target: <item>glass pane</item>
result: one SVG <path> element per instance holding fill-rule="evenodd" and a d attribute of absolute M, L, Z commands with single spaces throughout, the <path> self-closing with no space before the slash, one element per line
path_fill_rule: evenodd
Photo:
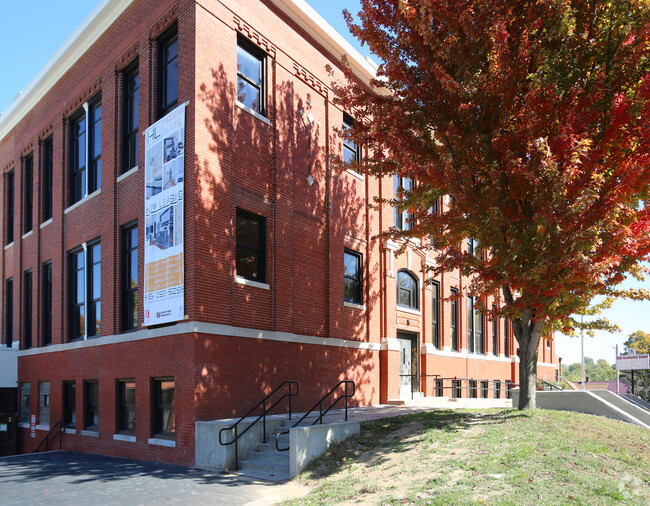
<path fill-rule="evenodd" d="M 162 381 L 160 386 L 161 390 L 161 404 L 166 405 L 172 405 L 174 401 L 174 381 Z"/>
<path fill-rule="evenodd" d="M 357 271 L 357 266 L 358 260 L 356 256 L 345 252 L 344 261 L 344 274 L 347 276 L 357 276 L 358 272 Z"/>
<path fill-rule="evenodd" d="M 124 382 L 124 403 L 130 405 L 135 405 L 135 382 Z"/>
<path fill-rule="evenodd" d="M 237 243 L 244 243 L 249 246 L 255 248 L 259 248 L 259 222 L 260 221 L 243 216 L 237 216 Z"/>
<path fill-rule="evenodd" d="M 240 46 L 237 46 L 237 66 L 238 72 L 246 76 L 250 80 L 259 85 L 261 84 L 261 61 Z"/>
<path fill-rule="evenodd" d="M 260 89 L 252 85 L 238 76 L 237 83 L 237 100 L 256 112 L 259 112 L 260 98 Z"/>
<path fill-rule="evenodd" d="M 164 98 L 166 106 L 170 105 L 176 102 L 178 98 L 178 60 L 174 60 L 173 62 L 168 65 L 167 70 L 166 94 Z"/>
<path fill-rule="evenodd" d="M 129 277 L 130 275 L 129 284 L 129 288 L 133 288 L 137 287 L 138 281 L 138 271 L 137 267 L 138 259 L 138 255 L 137 250 L 132 250 L 131 254 L 130 265 L 130 270 Z"/>
<path fill-rule="evenodd" d="M 246 277 L 257 278 L 258 274 L 258 252 L 255 250 L 241 246 L 237 246 L 236 257 L 236 268 L 237 274 Z"/>
<path fill-rule="evenodd" d="M 344 296 L 345 300 L 352 301 L 357 301 L 357 283 L 353 280 L 346 278 L 344 281 Z"/>
<path fill-rule="evenodd" d="M 348 162 L 357 161 L 357 153 L 356 148 L 351 148 L 347 145 L 344 145 L 344 162 Z"/>
<path fill-rule="evenodd" d="M 101 301 L 96 301 L 98 302 L 94 303 L 95 321 L 90 323 L 95 325 L 94 332 L 95 335 L 100 334 L 101 330 Z"/>
<path fill-rule="evenodd" d="M 168 62 L 172 60 L 177 58 L 178 54 L 178 41 L 177 39 L 169 43 L 165 48 L 165 62 Z"/>

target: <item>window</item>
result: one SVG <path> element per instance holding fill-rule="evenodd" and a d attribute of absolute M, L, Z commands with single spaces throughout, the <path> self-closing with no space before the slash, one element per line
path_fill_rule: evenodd
<path fill-rule="evenodd" d="M 63 422 L 66 427 L 76 427 L 76 383 L 73 381 L 67 381 L 63 383 Z"/>
<path fill-rule="evenodd" d="M 43 346 L 48 345 L 52 343 L 52 262 L 46 262 L 43 266 L 43 290 L 42 297 L 43 295 L 42 311 L 43 313 L 42 318 Z"/>
<path fill-rule="evenodd" d="M 43 142 L 42 147 L 43 152 L 42 159 L 42 178 L 41 182 L 42 200 L 42 223 L 52 218 L 52 206 L 53 184 L 53 140 L 51 136 Z"/>
<path fill-rule="evenodd" d="M 71 164 L 70 193 L 70 203 L 73 204 L 86 196 L 86 116 L 82 113 L 71 120 L 71 154 L 70 158 Z"/>
<path fill-rule="evenodd" d="M 432 335 L 433 344 L 436 349 L 440 349 L 440 339 L 439 318 L 440 310 L 439 291 L 440 287 L 439 283 L 434 281 L 431 286 L 432 286 Z"/>
<path fill-rule="evenodd" d="M 395 213 L 394 218 L 396 228 L 404 231 L 411 230 L 415 222 L 415 217 L 413 213 L 410 213 L 408 209 L 400 211 L 396 206 L 394 212 Z M 395 200 L 401 201 L 405 200 L 405 194 L 412 190 L 414 186 L 410 179 L 397 176 L 394 176 L 394 196 Z"/>
<path fill-rule="evenodd" d="M 497 323 L 498 321 L 496 315 L 497 308 L 496 304 L 492 304 L 492 309 L 494 316 L 492 322 L 492 347 L 493 355 L 498 355 L 498 327 Z"/>
<path fill-rule="evenodd" d="M 265 63 L 266 56 L 264 52 L 242 36 L 238 36 L 237 45 L 237 101 L 261 115 L 266 116 Z"/>
<path fill-rule="evenodd" d="M 510 355 L 509 344 L 510 346 L 509 331 L 510 323 L 508 318 L 504 318 L 504 355 L 507 357 L 511 356 Z"/>
<path fill-rule="evenodd" d="M 136 421 L 136 416 L 135 403 L 136 399 L 135 392 L 135 380 L 120 380 L 118 383 L 118 431 L 131 433 L 135 431 Z"/>
<path fill-rule="evenodd" d="M 495 399 L 496 399 L 500 398 L 501 392 L 501 382 L 497 380 L 495 380 L 494 383 L 494 392 L 493 394 Z"/>
<path fill-rule="evenodd" d="M 7 174 L 6 181 L 6 244 L 11 244 L 14 240 L 14 172 L 13 170 Z"/>
<path fill-rule="evenodd" d="M 33 199 L 33 153 L 31 153 L 26 157 L 24 158 L 23 167 L 23 234 L 30 232 L 33 227 L 33 208 L 34 204 Z"/>
<path fill-rule="evenodd" d="M 98 390 L 98 381 L 84 381 L 84 427 L 87 429 L 98 429 L 98 413 L 99 415 L 98 406 L 99 401 Z"/>
<path fill-rule="evenodd" d="M 461 380 L 452 380 L 452 398 L 461 398 L 462 396 L 462 389 Z"/>
<path fill-rule="evenodd" d="M 435 382 L 435 396 L 438 397 L 444 397 L 443 380 L 440 379 L 436 379 Z"/>
<path fill-rule="evenodd" d="M 362 256 L 360 253 L 346 249 L 344 253 L 344 300 L 351 303 L 362 304 L 363 300 L 362 295 Z"/>
<path fill-rule="evenodd" d="M 89 114 L 90 118 L 89 123 L 90 128 L 88 144 L 89 148 L 89 155 L 90 171 L 88 177 L 88 188 L 86 194 L 92 193 L 101 187 L 101 129 L 102 109 L 101 102 L 95 101 L 90 107 Z"/>
<path fill-rule="evenodd" d="M 470 380 L 469 383 L 469 397 L 475 399 L 477 398 L 477 381 L 475 380 Z"/>
<path fill-rule="evenodd" d="M 419 309 L 418 286 L 418 280 L 414 275 L 407 271 L 399 271 L 397 274 L 397 305 L 400 306 L 415 309 Z"/>
<path fill-rule="evenodd" d="M 479 241 L 468 236 L 467 241 L 467 253 L 469 254 L 478 256 L 479 252 Z"/>
<path fill-rule="evenodd" d="M 345 163 L 352 162 L 360 162 L 360 152 L 359 148 L 353 140 L 344 137 L 343 142 L 343 160 Z M 350 129 L 354 125 L 354 121 L 349 115 L 345 114 L 343 116 L 343 129 L 344 133 Z"/>
<path fill-rule="evenodd" d="M 30 408 L 31 396 L 31 387 L 30 383 L 21 383 L 21 389 L 20 387 L 21 397 L 21 405 L 20 422 L 28 424 L 30 423 L 30 414 L 31 406 Z"/>
<path fill-rule="evenodd" d="M 4 343 L 7 347 L 11 347 L 13 342 L 13 278 L 6 279 L 5 294 L 6 298 L 5 315 L 5 343 Z"/>
<path fill-rule="evenodd" d="M 159 72 L 159 105 L 158 109 L 159 117 L 163 117 L 175 107 L 178 101 L 178 39 L 176 25 L 160 38 L 159 45 L 159 59 L 160 63 Z"/>
<path fill-rule="evenodd" d="M 38 424 L 41 425 L 49 426 L 50 422 L 50 382 L 39 382 L 38 386 L 39 390 L 39 419 Z"/>
<path fill-rule="evenodd" d="M 32 271 L 30 270 L 24 272 L 24 297 L 23 312 L 24 316 L 23 323 L 23 349 L 27 349 L 32 347 L 32 295 L 33 297 L 32 289 Z"/>
<path fill-rule="evenodd" d="M 472 296 L 468 296 L 467 301 L 467 319 L 468 341 L 468 352 L 475 353 L 484 354 L 484 321 L 483 316 L 479 310 L 478 305 L 478 298 Z"/>
<path fill-rule="evenodd" d="M 122 330 L 125 331 L 136 329 L 138 325 L 138 228 L 136 224 L 123 229 L 122 237 Z"/>
<path fill-rule="evenodd" d="M 505 382 L 506 398 L 507 399 L 511 399 L 512 397 L 512 392 L 513 384 L 510 380 L 506 380 Z"/>
<path fill-rule="evenodd" d="M 439 199 L 436 199 L 433 204 L 429 211 L 430 216 L 431 215 L 436 215 L 440 214 L 440 208 Z M 430 238 L 430 243 L 432 247 L 436 247 L 436 243 L 435 238 L 436 237 L 432 236 Z"/>
<path fill-rule="evenodd" d="M 124 112 L 123 153 L 124 160 L 122 170 L 123 173 L 138 165 L 139 123 L 139 83 L 138 60 L 124 73 Z"/>
<path fill-rule="evenodd" d="M 70 190 L 70 204 L 74 204 L 100 188 L 101 176 L 101 119 L 102 113 L 101 102 L 97 99 L 92 102 L 84 104 L 84 110 L 71 119 L 71 150 L 70 161 L 71 165 Z"/>
<path fill-rule="evenodd" d="M 81 248 L 71 253 L 69 262 L 70 270 L 70 339 L 74 340 L 98 335 L 101 330 L 101 246 L 99 242 L 91 244 L 86 244 Z"/>
<path fill-rule="evenodd" d="M 451 288 L 451 302 L 450 315 L 451 337 L 451 345 L 452 351 L 459 351 L 458 332 L 458 302 L 457 297 L 458 293 L 456 288 Z"/>
<path fill-rule="evenodd" d="M 159 437 L 162 436 L 173 437 L 175 433 L 175 425 L 174 394 L 175 386 L 173 377 L 163 379 L 154 379 L 152 391 L 153 399 L 152 434 Z"/>
<path fill-rule="evenodd" d="M 483 398 L 487 399 L 488 397 L 488 389 L 489 389 L 488 385 L 488 381 L 481 381 L 481 398 Z"/>
<path fill-rule="evenodd" d="M 241 209 L 237 209 L 236 224 L 236 271 L 237 275 L 250 280 L 261 282 L 265 282 L 265 243 L 266 239 L 265 224 L 265 218 L 248 212 Z"/>

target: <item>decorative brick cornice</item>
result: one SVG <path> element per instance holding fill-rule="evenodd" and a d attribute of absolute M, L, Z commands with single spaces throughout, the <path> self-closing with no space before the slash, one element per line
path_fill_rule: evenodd
<path fill-rule="evenodd" d="M 64 109 L 63 116 L 67 117 L 74 112 L 85 102 L 94 94 L 101 89 L 102 81 L 101 75 L 84 91 L 80 94 Z"/>
<path fill-rule="evenodd" d="M 149 33 L 150 40 L 155 40 L 161 35 L 175 22 L 177 18 L 178 8 L 178 4 L 174 4 L 173 6 L 160 17 L 151 29 Z"/>
<path fill-rule="evenodd" d="M 276 46 L 243 20 L 237 16 L 234 16 L 234 22 L 239 32 L 263 50 L 272 57 L 275 58 L 276 52 Z"/>
<path fill-rule="evenodd" d="M 15 160 L 12 158 L 10 161 L 3 166 L 0 172 L 4 174 L 4 173 L 8 172 L 14 168 L 15 164 Z"/>
<path fill-rule="evenodd" d="M 135 58 L 139 54 L 141 47 L 140 41 L 138 40 L 133 44 L 125 51 L 121 55 L 116 62 L 115 69 L 116 73 L 122 72 L 127 67 L 132 63 Z"/>
<path fill-rule="evenodd" d="M 266 197 L 243 187 L 236 185 L 232 185 L 232 194 L 240 197 L 248 201 L 267 206 L 272 202 Z"/>
<path fill-rule="evenodd" d="M 34 141 L 32 141 L 22 148 L 21 153 L 21 157 L 24 157 L 30 153 L 34 148 Z"/>
<path fill-rule="evenodd" d="M 297 63 L 293 63 L 295 76 L 307 84 L 312 88 L 318 92 L 323 95 L 327 95 L 327 89 L 326 85 L 303 67 Z"/>
<path fill-rule="evenodd" d="M 47 127 L 42 130 L 38 137 L 39 141 L 42 141 L 52 134 L 54 128 L 54 124 L 52 121 Z"/>

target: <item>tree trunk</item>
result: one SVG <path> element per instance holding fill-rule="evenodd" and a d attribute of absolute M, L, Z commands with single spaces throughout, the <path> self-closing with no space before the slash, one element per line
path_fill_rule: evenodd
<path fill-rule="evenodd" d="M 519 379 L 520 391 L 519 396 L 518 409 L 523 410 L 532 409 L 536 409 L 536 393 L 537 363 L 539 350 L 539 346 L 545 322 L 544 318 L 533 320 L 532 316 L 533 312 L 532 308 L 524 306 L 522 318 L 513 320 L 513 331 L 519 345 Z M 508 286 L 504 286 L 503 290 L 506 302 L 510 304 L 513 300 L 512 294 Z M 526 293 L 522 295 L 524 302 L 526 299 Z"/>

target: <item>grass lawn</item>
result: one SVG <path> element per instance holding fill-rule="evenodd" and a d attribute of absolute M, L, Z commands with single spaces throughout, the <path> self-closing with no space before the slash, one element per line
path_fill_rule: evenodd
<path fill-rule="evenodd" d="M 480 410 L 439 410 L 363 424 L 361 433 L 332 448 L 321 458 L 314 462 L 298 479 L 312 489 L 307 496 L 283 504 L 402 504 L 407 503 L 426 504 L 482 503 L 489 504 L 650 504 L 650 431 L 625 423 L 594 416 L 570 412 L 539 410 L 524 412 L 509 410 L 484 409 Z"/>

